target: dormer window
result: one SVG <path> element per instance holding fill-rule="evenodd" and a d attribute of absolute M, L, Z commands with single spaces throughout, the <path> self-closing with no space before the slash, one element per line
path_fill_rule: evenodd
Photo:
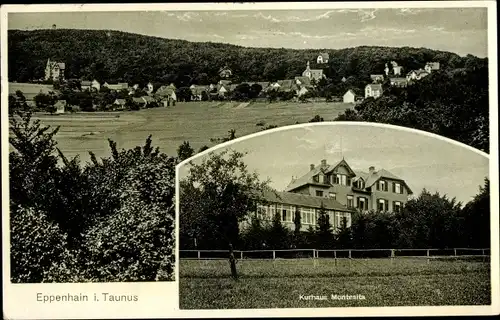
<path fill-rule="evenodd" d="M 383 180 L 379 180 L 379 182 L 377 184 L 377 190 L 380 191 L 387 191 L 387 182 Z"/>
<path fill-rule="evenodd" d="M 316 175 L 314 176 L 313 177 L 313 181 L 317 183 L 319 183 L 319 177 L 320 176 Z"/>
<path fill-rule="evenodd" d="M 357 181 L 355 186 L 359 189 L 363 189 L 365 188 L 365 184 L 363 180 L 361 179 Z"/>

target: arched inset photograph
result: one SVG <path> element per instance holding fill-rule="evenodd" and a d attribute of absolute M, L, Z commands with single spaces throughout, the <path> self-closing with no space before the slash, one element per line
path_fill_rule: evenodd
<path fill-rule="evenodd" d="M 490 217 L 489 158 L 487 154 L 457 142 L 436 135 L 401 127 L 364 123 L 339 122 L 290 126 L 241 138 L 201 153 L 178 165 L 179 271 L 180 309 L 240 309 L 403 306 L 487 305 L 491 303 L 490 273 Z"/>

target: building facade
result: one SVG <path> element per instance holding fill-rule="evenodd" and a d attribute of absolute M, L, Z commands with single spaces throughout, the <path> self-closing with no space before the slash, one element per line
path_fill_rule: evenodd
<path fill-rule="evenodd" d="M 370 167 L 368 172 L 356 171 L 352 170 L 344 159 L 334 164 L 328 164 L 326 160 L 322 160 L 320 165 L 311 164 L 308 173 L 297 179 L 293 179 L 284 191 L 294 193 L 323 198 L 333 199 L 348 209 L 366 211 L 370 210 L 381 211 L 397 212 L 404 206 L 412 192 L 405 180 L 384 169 L 375 170 L 375 167 Z"/>
<path fill-rule="evenodd" d="M 313 79 L 316 81 L 318 81 L 324 78 L 325 78 L 325 76 L 322 69 L 312 69 L 311 70 L 309 60 L 306 65 L 306 68 L 302 74 L 303 77 L 306 77 L 312 80 Z"/>
<path fill-rule="evenodd" d="M 289 192 L 267 192 L 265 196 L 266 204 L 258 204 L 255 214 L 259 219 L 265 223 L 271 223 L 276 215 L 279 214 L 282 225 L 292 230 L 296 227 L 294 221 L 297 211 L 300 213 L 301 221 L 301 231 L 306 231 L 311 227 L 315 228 L 319 217 L 322 206 L 329 219 L 333 232 L 337 232 L 342 226 L 351 227 L 352 215 L 355 211 L 354 208 L 348 208 L 332 198 L 320 197 L 312 196 L 304 194 Z M 248 224 L 250 221 L 246 221 Z"/>
<path fill-rule="evenodd" d="M 381 96 L 383 92 L 383 89 L 381 84 L 368 84 L 365 88 L 365 98 L 372 97 L 377 98 Z"/>
<path fill-rule="evenodd" d="M 45 70 L 45 80 L 60 81 L 64 81 L 65 79 L 65 63 L 50 61 L 50 59 L 48 59 Z"/>

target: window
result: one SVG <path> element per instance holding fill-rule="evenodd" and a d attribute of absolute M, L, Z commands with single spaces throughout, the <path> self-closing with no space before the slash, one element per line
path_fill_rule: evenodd
<path fill-rule="evenodd" d="M 382 180 L 379 180 L 378 184 L 377 185 L 377 190 L 382 191 L 387 191 L 387 185 L 386 181 Z"/>
<path fill-rule="evenodd" d="M 353 196 L 351 195 L 347 195 L 347 207 L 352 208 L 354 206 L 353 201 Z"/>
<path fill-rule="evenodd" d="M 281 219 L 284 222 L 293 222 L 292 211 L 289 206 L 284 205 L 280 205 L 279 204 L 278 209 L 281 214 Z"/>
<path fill-rule="evenodd" d="M 347 185 L 350 186 L 351 186 L 351 178 L 348 177 L 347 180 Z"/>
<path fill-rule="evenodd" d="M 313 181 L 317 183 L 319 182 L 319 178 L 318 175 L 314 175 L 316 176 L 313 176 Z"/>
<path fill-rule="evenodd" d="M 341 212 L 336 212 L 335 215 L 336 219 L 335 220 L 336 224 L 335 227 L 337 228 L 341 228 L 345 223 L 345 225 L 348 229 L 351 225 L 351 217 L 349 213 Z"/>
<path fill-rule="evenodd" d="M 357 200 L 357 208 L 363 210 L 368 210 L 368 199 L 364 197 L 358 197 Z"/>
<path fill-rule="evenodd" d="M 320 183 L 324 183 L 324 176 L 321 172 L 319 175 L 318 173 L 318 182 Z"/>
<path fill-rule="evenodd" d="M 377 210 L 380 211 L 388 211 L 388 201 L 384 199 L 379 199 L 377 203 Z"/>
<path fill-rule="evenodd" d="M 397 201 L 394 201 L 393 204 L 393 212 L 398 213 L 401 211 L 401 206 L 402 208 L 401 202 Z"/>
<path fill-rule="evenodd" d="M 314 212 L 312 209 L 308 208 L 302 208 L 300 209 L 301 215 L 301 223 L 304 224 L 315 224 L 314 213 Z"/>
<path fill-rule="evenodd" d="M 329 179 L 328 175 L 324 175 L 322 181 L 324 184 L 328 184 L 329 183 Z"/>
<path fill-rule="evenodd" d="M 275 218 L 276 214 L 276 209 L 275 205 L 271 205 L 269 208 L 268 213 L 271 219 L 271 220 Z"/>
<path fill-rule="evenodd" d="M 336 199 L 336 193 L 332 192 L 329 192 L 329 198 Z"/>
<path fill-rule="evenodd" d="M 323 191 L 319 190 L 317 190 L 315 191 L 316 195 L 316 196 L 321 197 L 323 197 Z"/>
<path fill-rule="evenodd" d="M 348 180 L 346 175 L 342 174 L 333 174 L 333 184 L 346 185 L 350 185 L 350 179 Z"/>
<path fill-rule="evenodd" d="M 334 212 L 332 211 L 327 211 L 327 215 L 329 219 L 329 222 L 333 229 L 334 223 Z"/>
<path fill-rule="evenodd" d="M 267 220 L 269 219 L 268 206 L 262 205 L 258 205 L 257 208 L 257 217 L 262 220 Z"/>
<path fill-rule="evenodd" d="M 394 182 L 393 185 L 393 192 L 398 194 L 402 194 L 403 192 L 401 191 L 403 191 L 402 187 L 400 183 Z"/>

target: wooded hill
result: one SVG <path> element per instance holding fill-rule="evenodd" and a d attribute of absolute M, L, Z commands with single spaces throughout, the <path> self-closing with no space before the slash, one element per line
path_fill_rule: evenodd
<path fill-rule="evenodd" d="M 115 31 L 97 30 L 56 29 L 30 31 L 8 30 L 9 68 L 9 81 L 25 82 L 43 77 L 47 59 L 66 63 L 66 78 L 73 78 L 113 82 L 119 81 L 143 84 L 152 81 L 163 83 L 175 83 L 178 87 L 193 84 L 205 84 L 214 83 L 219 80 L 218 70 L 226 65 L 233 70 L 234 82 L 243 81 L 271 81 L 290 78 L 301 75 L 305 68 L 306 62 L 310 61 L 313 69 L 318 54 L 325 51 L 329 53 L 329 64 L 322 66 L 325 74 L 335 82 L 345 77 L 352 84 L 362 88 L 367 82 L 371 82 L 369 74 L 383 74 L 385 63 L 393 60 L 404 67 L 404 73 L 411 70 L 423 68 L 426 62 L 435 61 L 441 63 L 441 69 L 463 68 L 479 59 L 473 56 L 461 57 L 454 53 L 432 50 L 425 48 L 361 47 L 332 50 L 309 49 L 305 50 L 268 48 L 249 48 L 227 44 L 207 42 L 203 43 L 168 39 Z"/>

